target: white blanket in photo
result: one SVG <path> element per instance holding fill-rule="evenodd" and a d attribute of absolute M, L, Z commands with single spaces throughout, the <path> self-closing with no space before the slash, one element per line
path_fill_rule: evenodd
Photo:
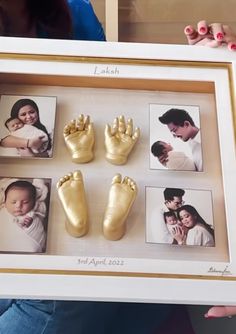
<path fill-rule="evenodd" d="M 42 137 L 43 145 L 38 149 L 31 149 L 33 153 L 40 153 L 44 152 L 47 148 L 48 144 L 48 138 L 45 132 L 41 130 L 34 126 L 27 124 L 25 124 L 22 128 L 18 129 L 12 133 L 10 134 L 16 137 L 24 138 L 29 139 L 37 138 L 38 137 Z"/>
<path fill-rule="evenodd" d="M 46 237 L 44 229 L 41 221 L 38 217 L 34 217 L 32 224 L 27 228 L 23 228 L 18 225 L 15 221 L 14 217 L 7 211 L 4 206 L 0 211 L 1 228 L 0 239 L 0 251 L 11 252 L 41 252 L 44 250 Z"/>

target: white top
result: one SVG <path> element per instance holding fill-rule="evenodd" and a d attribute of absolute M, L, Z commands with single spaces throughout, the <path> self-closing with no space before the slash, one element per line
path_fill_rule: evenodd
<path fill-rule="evenodd" d="M 202 153 L 201 143 L 201 139 L 200 130 L 193 139 L 189 139 L 188 142 L 192 152 L 193 160 L 195 164 L 197 171 L 203 171 Z"/>
<path fill-rule="evenodd" d="M 173 238 L 170 233 L 165 222 L 164 217 L 164 212 L 168 212 L 169 211 L 167 207 L 163 204 L 163 206 L 158 206 L 152 210 L 150 217 L 150 220 L 147 224 L 146 229 L 146 240 L 147 242 L 156 243 L 163 243 L 172 244 L 174 239 Z"/>
<path fill-rule="evenodd" d="M 0 211 L 1 224 L 0 243 L 0 251 L 11 252 L 41 252 L 44 250 L 45 246 L 46 235 L 43 226 L 42 221 L 36 216 L 34 216 L 32 224 L 27 228 L 23 228 L 19 226 L 16 222 L 16 217 L 14 217 L 7 211 L 4 206 Z"/>
<path fill-rule="evenodd" d="M 191 229 L 189 229 L 186 240 L 186 245 L 204 246 L 209 247 L 214 247 L 215 245 L 214 239 L 210 232 L 203 226 L 201 224 L 197 224 Z"/>
<path fill-rule="evenodd" d="M 169 151 L 171 152 L 168 152 L 168 160 L 166 164 L 166 167 L 169 169 L 187 171 L 195 171 L 196 169 L 195 165 L 193 160 L 192 160 L 182 152 L 173 151 Z"/>
<path fill-rule="evenodd" d="M 43 145 L 38 149 L 32 149 L 30 150 L 34 153 L 41 153 L 45 151 L 46 151 L 48 144 L 48 138 L 46 133 L 40 129 L 37 128 L 37 127 L 27 124 L 26 124 L 21 128 L 16 130 L 16 131 L 10 133 L 13 135 L 13 136 L 22 138 L 31 139 L 39 137 L 42 137 Z"/>

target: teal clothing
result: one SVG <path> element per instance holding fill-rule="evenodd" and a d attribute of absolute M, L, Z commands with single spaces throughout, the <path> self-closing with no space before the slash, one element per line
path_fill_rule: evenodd
<path fill-rule="evenodd" d="M 73 34 L 72 39 L 77 40 L 105 41 L 105 36 L 103 28 L 97 17 L 94 12 L 93 8 L 89 0 L 67 0 L 69 6 L 72 19 Z M 37 34 L 39 38 L 48 38 L 47 34 L 42 28 L 38 27 Z"/>

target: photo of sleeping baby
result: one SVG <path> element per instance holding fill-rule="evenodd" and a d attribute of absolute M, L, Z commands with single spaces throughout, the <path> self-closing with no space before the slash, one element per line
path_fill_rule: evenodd
<path fill-rule="evenodd" d="M 195 246 L 214 247 L 215 245 L 215 236 L 213 222 L 212 195 L 211 191 L 203 190 L 194 190 L 178 188 L 168 188 L 146 187 L 146 242 L 151 243 L 157 243 L 175 245 Z"/>
<path fill-rule="evenodd" d="M 51 158 L 53 154 L 53 142 L 55 122 L 56 106 L 56 97 L 33 96 L 2 95 L 0 101 L 0 113 L 1 117 L 0 128 L 0 156 L 13 157 L 36 158 Z"/>
<path fill-rule="evenodd" d="M 42 253 L 46 251 L 47 228 L 48 224 L 49 208 L 51 183 L 51 179 L 41 178 L 28 179 L 18 178 L 0 178 L 0 217 L 1 223 L 0 246 L 0 252 L 25 253 Z"/>
<path fill-rule="evenodd" d="M 199 106 L 166 105 L 158 104 L 150 104 L 150 168 L 153 169 L 169 170 L 184 171 L 203 171 L 202 147 L 201 143 L 200 120 Z"/>

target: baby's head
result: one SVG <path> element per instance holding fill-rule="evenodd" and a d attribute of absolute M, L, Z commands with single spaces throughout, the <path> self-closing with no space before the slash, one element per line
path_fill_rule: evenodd
<path fill-rule="evenodd" d="M 5 193 L 5 206 L 8 212 L 14 216 L 23 216 L 34 208 L 36 199 L 36 189 L 33 184 L 27 181 L 19 180 L 14 182 L 13 182 L 6 188 Z"/>
<path fill-rule="evenodd" d="M 164 212 L 164 217 L 165 223 L 169 225 L 173 225 L 177 224 L 177 220 L 176 216 L 174 212 L 168 211 L 169 212 Z"/>
<path fill-rule="evenodd" d="M 153 143 L 151 147 L 151 151 L 154 156 L 158 158 L 162 155 L 169 152 L 173 150 L 173 148 L 170 144 L 163 141 L 157 141 Z"/>
<path fill-rule="evenodd" d="M 13 132 L 23 127 L 24 125 L 24 124 L 20 119 L 16 118 L 8 118 L 5 123 L 6 128 L 11 132 Z"/>

